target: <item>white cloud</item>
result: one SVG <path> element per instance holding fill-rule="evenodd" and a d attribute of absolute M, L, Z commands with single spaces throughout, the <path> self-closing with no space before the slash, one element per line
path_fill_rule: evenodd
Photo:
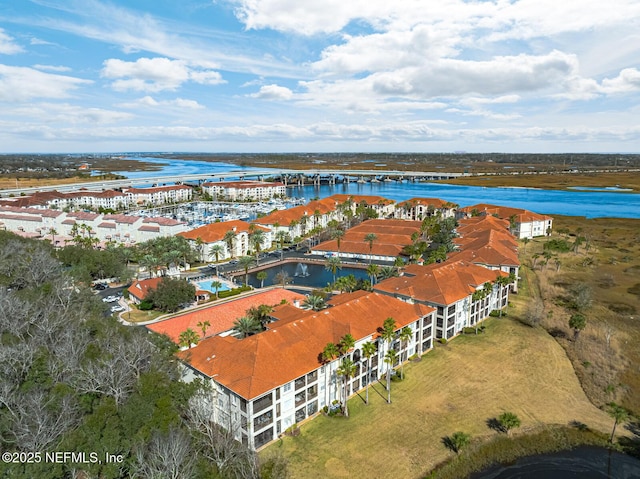
<path fill-rule="evenodd" d="M 133 114 L 99 108 L 88 108 L 66 103 L 51 103 L 47 102 L 20 106 L 11 110 L 11 115 L 15 117 L 23 117 L 31 119 L 37 118 L 39 122 L 46 124 L 59 125 L 65 125 L 69 124 L 76 125 L 101 125 L 117 123 L 133 118 Z"/>
<path fill-rule="evenodd" d="M 165 58 L 140 58 L 134 62 L 128 62 L 117 59 L 109 59 L 105 61 L 101 74 L 104 78 L 115 79 L 111 86 L 116 90 L 121 91 L 129 90 L 155 92 L 166 90 L 177 90 L 184 82 L 191 81 L 196 83 L 212 85 L 224 83 L 224 81 L 219 73 L 211 70 L 200 70 L 190 67 L 184 61 Z"/>
<path fill-rule="evenodd" d="M 27 101 L 36 98 L 52 98 L 56 99 L 67 98 L 71 96 L 70 92 L 84 85 L 88 85 L 92 83 L 91 81 L 68 76 L 45 73 L 32 68 L 10 66 L 0 64 L 0 101 L 12 102 Z"/>
<path fill-rule="evenodd" d="M 0 54 L 4 54 L 8 55 L 15 54 L 23 52 L 23 48 L 15 43 L 13 38 L 4 32 L 4 29 L 0 28 Z"/>
<path fill-rule="evenodd" d="M 288 100 L 292 98 L 293 92 L 288 88 L 273 84 L 269 85 L 261 86 L 259 92 L 249 95 L 250 97 L 255 98 L 269 100 Z"/>
<path fill-rule="evenodd" d="M 621 71 L 617 77 L 609 79 L 608 77 L 601 82 L 603 93 L 612 94 L 634 92 L 640 91 L 640 71 L 635 68 L 628 68 Z"/>
<path fill-rule="evenodd" d="M 37 65 L 33 65 L 33 68 L 40 70 L 46 71 L 63 72 L 71 71 L 71 68 L 63 66 L 49 65 L 35 64 Z"/>
<path fill-rule="evenodd" d="M 133 102 L 123 103 L 119 105 L 119 107 L 136 109 L 144 107 L 149 108 L 172 108 L 188 110 L 200 110 L 206 108 L 194 100 L 179 98 L 171 100 L 165 100 L 159 101 L 150 96 L 145 96 Z"/>

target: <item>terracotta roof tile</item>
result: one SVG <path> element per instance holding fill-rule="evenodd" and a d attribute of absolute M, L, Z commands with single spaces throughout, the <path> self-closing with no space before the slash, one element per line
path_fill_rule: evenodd
<path fill-rule="evenodd" d="M 177 353 L 180 358 L 209 377 L 216 376 L 216 380 L 246 399 L 250 400 L 316 369 L 320 366 L 321 353 L 328 342 L 337 343 L 344 334 L 351 333 L 357 341 L 373 336 L 387 317 L 393 317 L 399 329 L 432 312 L 433 308 L 422 305 L 408 303 L 375 293 L 349 297 L 332 307 L 318 312 L 302 311 L 299 319 L 280 325 L 272 322 L 273 329 L 239 340 L 232 337 L 215 336 L 201 341 L 196 347 Z"/>

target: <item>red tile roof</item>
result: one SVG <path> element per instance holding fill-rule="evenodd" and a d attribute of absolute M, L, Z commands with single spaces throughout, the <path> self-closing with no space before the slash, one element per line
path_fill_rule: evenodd
<path fill-rule="evenodd" d="M 375 285 L 374 290 L 383 292 L 392 295 L 396 294 L 417 300 L 442 305 L 450 305 L 472 294 L 477 288 L 485 283 L 494 281 L 498 275 L 507 277 L 507 273 L 497 271 L 473 264 L 461 261 L 448 261 L 441 264 L 434 264 L 423 266 L 413 264 L 405 267 L 403 276 L 384 280 Z"/>
<path fill-rule="evenodd" d="M 222 241 L 225 235 L 228 231 L 235 231 L 235 233 L 248 232 L 251 225 L 245 221 L 239 220 L 234 220 L 225 222 L 211 223 L 186 232 L 178 233 L 186 239 L 195 240 L 200 237 L 205 243 L 212 243 Z M 270 230 L 263 229 L 265 232 Z"/>
<path fill-rule="evenodd" d="M 300 319 L 283 324 L 271 323 L 271 329 L 241 340 L 231 337 L 214 336 L 201 341 L 196 347 L 178 353 L 178 357 L 209 377 L 215 376 L 217 381 L 248 400 L 256 398 L 269 391 L 316 369 L 321 365 L 320 358 L 323 348 L 330 342 L 338 343 L 341 337 L 348 333 L 352 334 L 357 341 L 374 335 L 387 317 L 393 317 L 399 329 L 433 312 L 433 308 L 417 304 L 411 304 L 375 293 L 349 295 L 339 304 L 318 312 L 300 310 Z"/>
<path fill-rule="evenodd" d="M 410 208 L 417 205 L 427 206 L 432 206 L 436 209 L 451 208 L 456 208 L 459 206 L 457 204 L 437 198 L 412 198 L 401 202 L 396 205 L 396 208 L 400 209 L 406 206 Z"/>
<path fill-rule="evenodd" d="M 149 292 L 150 289 L 156 289 L 162 278 L 158 277 L 156 278 L 152 278 L 139 281 L 133 281 L 132 285 L 128 289 L 129 293 L 138 299 L 142 301 L 146 296 Z"/>
<path fill-rule="evenodd" d="M 290 303 L 304 300 L 305 296 L 286 289 L 272 289 L 221 304 L 213 304 L 208 307 L 191 312 L 185 313 L 163 321 L 149 325 L 149 329 L 160 334 L 167 334 L 175 343 L 179 343 L 179 334 L 190 328 L 197 332 L 202 333 L 196 323 L 207 321 L 211 322 L 207 332 L 207 336 L 215 335 L 233 328 L 233 324 L 238 318 L 245 316 L 247 309 L 264 304 L 271 305 L 278 305 L 283 299 Z"/>
<path fill-rule="evenodd" d="M 492 215 L 496 214 L 499 218 L 508 220 L 514 216 L 517 223 L 524 223 L 536 221 L 544 221 L 552 219 L 551 217 L 533 212 L 524 209 L 486 204 L 478 204 L 459 209 L 459 211 L 468 214 L 472 214 L 473 210 L 476 210 L 479 214 Z"/>

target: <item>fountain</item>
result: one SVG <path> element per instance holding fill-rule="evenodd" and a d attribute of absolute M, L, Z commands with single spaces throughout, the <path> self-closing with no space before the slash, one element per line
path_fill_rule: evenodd
<path fill-rule="evenodd" d="M 295 277 L 305 277 L 309 276 L 308 267 L 308 265 L 303 263 L 298 263 L 294 274 Z"/>

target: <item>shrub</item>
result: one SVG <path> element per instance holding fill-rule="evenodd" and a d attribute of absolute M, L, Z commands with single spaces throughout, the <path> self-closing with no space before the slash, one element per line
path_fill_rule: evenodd
<path fill-rule="evenodd" d="M 140 302 L 138 306 L 138 309 L 142 311 L 147 311 L 153 309 L 153 304 L 152 302 L 147 300 L 144 300 Z"/>
<path fill-rule="evenodd" d="M 219 292 L 218 297 L 222 299 L 223 298 L 231 297 L 239 294 L 243 292 L 251 290 L 251 286 L 244 285 L 230 290 L 228 290 Z"/>
<path fill-rule="evenodd" d="M 447 339 L 445 338 L 439 338 L 438 341 L 441 344 L 447 344 Z"/>
<path fill-rule="evenodd" d="M 491 317 L 499 317 L 500 313 L 499 314 L 499 310 L 492 310 L 489 315 Z"/>
<path fill-rule="evenodd" d="M 464 328 L 463 329 L 463 333 L 466 334 L 476 334 L 476 328 L 474 327 L 466 327 Z"/>
<path fill-rule="evenodd" d="M 551 239 L 544 244 L 543 247 L 544 250 L 553 251 L 563 252 L 567 252 L 571 251 L 572 247 L 566 240 L 560 239 Z"/>

